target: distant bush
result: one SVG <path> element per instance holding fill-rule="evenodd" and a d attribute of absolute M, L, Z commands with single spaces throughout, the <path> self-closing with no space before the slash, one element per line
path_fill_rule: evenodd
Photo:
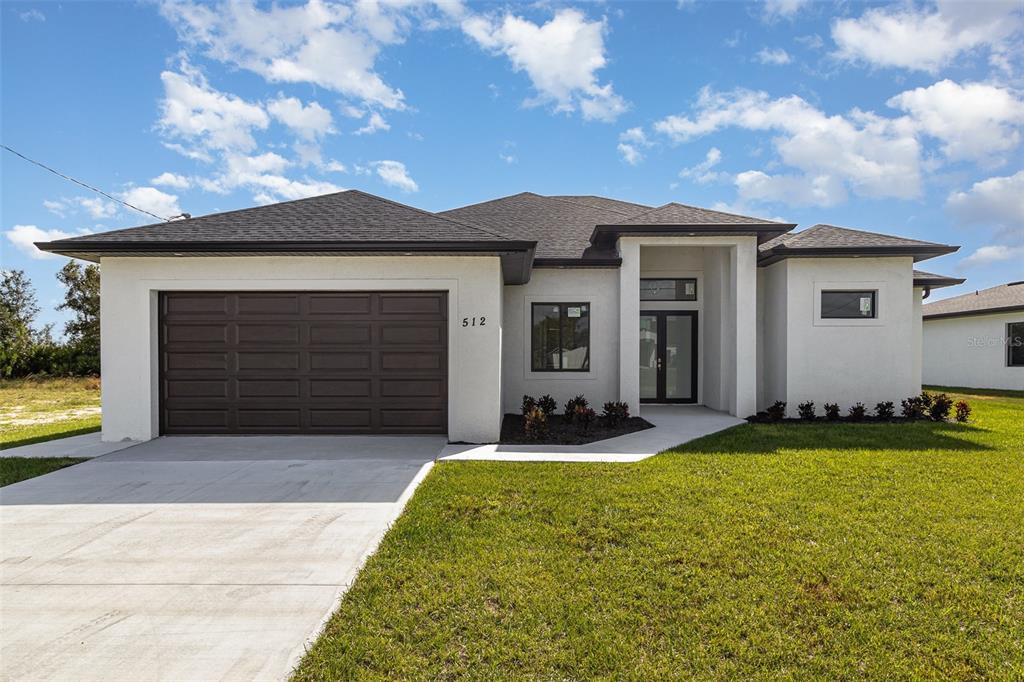
<path fill-rule="evenodd" d="M 851 421 L 858 422 L 863 421 L 866 415 L 866 409 L 863 403 L 857 402 L 848 409 L 848 417 Z"/>
<path fill-rule="evenodd" d="M 933 396 L 930 404 L 928 407 L 928 416 L 934 421 L 945 421 L 948 417 L 953 406 L 953 401 L 949 396 L 944 393 Z"/>
<path fill-rule="evenodd" d="M 924 417 L 927 409 L 922 396 L 912 396 L 901 401 L 901 416 L 906 419 L 911 420 L 920 419 Z"/>
<path fill-rule="evenodd" d="M 957 422 L 968 422 L 971 412 L 971 407 L 966 401 L 962 400 L 955 403 L 955 418 Z"/>
<path fill-rule="evenodd" d="M 837 403 L 824 403 L 824 410 L 826 418 L 830 421 L 838 421 L 840 418 L 840 412 L 839 407 Z"/>
<path fill-rule="evenodd" d="M 798 405 L 798 412 L 800 419 L 810 421 L 816 419 L 815 404 L 813 401 L 806 401 Z"/>
<path fill-rule="evenodd" d="M 893 401 L 878 402 L 875 407 L 875 415 L 881 419 L 892 419 L 895 415 L 895 409 Z"/>

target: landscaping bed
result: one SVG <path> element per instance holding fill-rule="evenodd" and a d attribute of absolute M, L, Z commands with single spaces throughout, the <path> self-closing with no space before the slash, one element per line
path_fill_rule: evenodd
<path fill-rule="evenodd" d="M 514 444 L 573 445 L 590 443 L 647 429 L 654 427 L 651 423 L 639 417 L 629 417 L 613 428 L 598 419 L 584 431 L 576 423 L 567 423 L 562 415 L 549 415 L 547 423 L 547 436 L 542 438 L 533 438 L 527 435 L 524 428 L 525 417 L 518 414 L 507 414 L 503 417 L 500 444 Z"/>

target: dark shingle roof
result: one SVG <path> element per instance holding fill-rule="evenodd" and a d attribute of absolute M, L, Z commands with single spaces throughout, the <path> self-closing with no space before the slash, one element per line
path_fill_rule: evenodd
<path fill-rule="evenodd" d="M 760 245 L 761 260 L 771 262 L 790 255 L 812 256 L 817 255 L 890 255 L 903 254 L 913 256 L 916 261 L 956 251 L 959 247 L 871 232 L 822 224 L 818 224 L 805 230 L 781 235 Z"/>
<path fill-rule="evenodd" d="M 590 206 L 594 208 L 618 212 L 624 215 L 634 215 L 651 209 L 652 207 L 646 205 L 614 199 L 593 195 L 553 195 L 548 198 L 570 201 Z"/>
<path fill-rule="evenodd" d="M 913 269 L 913 284 L 916 286 L 926 286 L 931 289 L 958 285 L 964 283 L 967 279 L 947 276 Z"/>
<path fill-rule="evenodd" d="M 1005 311 L 1024 310 L 1024 282 L 1017 281 L 926 304 L 923 308 L 923 318 L 934 318 L 964 316 Z"/>
<path fill-rule="evenodd" d="M 672 202 L 650 210 L 634 215 L 628 220 L 622 221 L 621 225 L 780 225 L 780 223 L 763 219 L 750 217 L 697 207 Z"/>
<path fill-rule="evenodd" d="M 478 226 L 505 235 L 511 239 L 538 241 L 536 258 L 572 259 L 580 258 L 590 244 L 590 237 L 596 224 L 622 221 L 626 217 L 619 208 L 612 210 L 597 207 L 564 198 L 547 197 L 528 192 L 514 195 L 446 211 L 439 214 Z"/>
<path fill-rule="evenodd" d="M 331 242 L 486 241 L 499 241 L 507 238 L 494 232 L 356 190 L 340 192 L 292 201 L 207 215 L 194 218 L 63 239 L 52 244 L 72 246 L 83 243 L 126 242 L 256 242 L 299 241 Z"/>

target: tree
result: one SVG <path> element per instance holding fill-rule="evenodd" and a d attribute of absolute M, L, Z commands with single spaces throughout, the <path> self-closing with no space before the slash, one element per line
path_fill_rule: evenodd
<path fill-rule="evenodd" d="M 33 324 L 39 311 L 35 293 L 31 283 L 22 270 L 5 270 L 0 281 L 0 375 L 7 377 L 17 373 L 20 365 L 24 363 L 38 337 L 49 335 L 49 327 L 40 334 L 34 331 Z"/>
<path fill-rule="evenodd" d="M 65 287 L 65 301 L 57 309 L 68 310 L 74 313 L 74 317 L 65 324 L 65 331 L 69 344 L 74 346 L 81 353 L 96 356 L 98 362 L 100 343 L 100 271 L 98 265 L 90 264 L 83 267 L 77 261 L 68 261 L 57 274 L 59 280 Z"/>

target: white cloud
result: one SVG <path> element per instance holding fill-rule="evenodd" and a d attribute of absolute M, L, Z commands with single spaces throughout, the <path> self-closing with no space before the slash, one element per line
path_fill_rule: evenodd
<path fill-rule="evenodd" d="M 978 248 L 971 254 L 960 261 L 959 266 L 964 267 L 982 266 L 1002 261 L 1015 260 L 1024 261 L 1024 246 L 1019 246 L 1013 247 L 1002 245 L 989 245 Z"/>
<path fill-rule="evenodd" d="M 1019 144 L 1021 137 L 1017 128 L 1024 123 L 1024 102 L 1014 93 L 1007 89 L 980 83 L 968 83 L 961 85 L 947 79 L 926 87 L 905 91 L 887 101 L 887 105 L 907 112 L 923 132 L 942 141 L 943 154 L 952 159 L 991 160 L 992 155 L 1008 152 Z"/>
<path fill-rule="evenodd" d="M 45 200 L 42 202 L 45 209 L 60 217 L 66 217 L 69 207 L 67 204 L 66 200 Z"/>
<path fill-rule="evenodd" d="M 206 149 L 248 151 L 256 147 L 253 131 L 267 128 L 270 119 L 260 105 L 247 102 L 236 96 L 218 91 L 210 87 L 204 76 L 184 59 L 180 66 L 181 72 L 165 71 L 161 74 L 165 95 L 161 103 L 161 117 L 157 125 L 167 136 L 184 138 Z"/>
<path fill-rule="evenodd" d="M 176 189 L 187 189 L 192 185 L 191 181 L 188 177 L 170 172 L 165 172 L 151 179 L 151 184 L 169 187 Z"/>
<path fill-rule="evenodd" d="M 995 228 L 1001 234 L 1016 241 L 1024 242 L 1024 171 L 1018 171 L 1015 175 L 990 178 L 974 183 L 969 190 L 951 193 L 946 200 L 946 209 L 960 224 L 990 227 Z"/>
<path fill-rule="evenodd" d="M 131 188 L 120 194 L 120 198 L 127 203 L 166 219 L 183 213 L 178 204 L 178 197 L 161 191 L 153 187 L 144 186 Z"/>
<path fill-rule="evenodd" d="M 504 54 L 511 61 L 514 71 L 526 71 L 538 95 L 526 104 L 551 104 L 556 112 L 570 112 L 579 109 L 586 120 L 613 121 L 628 108 L 627 102 L 614 92 L 612 84 L 599 84 L 597 72 L 606 65 L 604 38 L 606 27 L 604 20 L 589 21 L 581 11 L 574 9 L 559 9 L 550 21 L 541 25 L 508 13 L 499 20 L 477 15 L 462 21 L 463 30 L 483 48 L 495 54 Z"/>
<path fill-rule="evenodd" d="M 26 11 L 19 12 L 18 15 L 21 21 L 26 22 L 36 21 L 41 22 L 46 22 L 46 17 L 40 10 L 33 8 Z"/>
<path fill-rule="evenodd" d="M 118 211 L 118 207 L 115 203 L 104 200 L 98 197 L 79 197 L 77 200 L 80 206 L 86 210 L 92 218 L 99 219 L 110 218 L 116 215 Z"/>
<path fill-rule="evenodd" d="M 1004 50 L 1003 40 L 1020 30 L 1022 24 L 1019 0 L 987 0 L 983 2 L 964 2 L 960 0 L 940 0 L 934 9 L 921 7 L 869 9 L 859 17 L 836 20 L 832 26 L 832 36 L 837 45 L 836 56 L 844 60 L 861 62 L 880 67 L 896 67 L 935 73 L 963 52 L 986 46 L 997 52 Z"/>
<path fill-rule="evenodd" d="M 722 93 L 703 88 L 692 116 L 670 116 L 654 124 L 654 129 L 679 144 L 729 127 L 776 133 L 773 143 L 783 163 L 798 170 L 800 174 L 770 176 L 759 171 L 737 177 L 741 198 L 789 198 L 799 204 L 832 205 L 845 199 L 847 189 L 860 196 L 910 198 L 919 196 L 921 189 L 920 150 L 911 125 L 903 119 L 889 119 L 855 109 L 845 116 L 827 115 L 796 95 L 773 99 L 766 93 L 740 89 Z"/>
<path fill-rule="evenodd" d="M 377 174 L 385 184 L 396 187 L 405 192 L 415 192 L 419 189 L 417 184 L 409 175 L 404 163 L 392 160 L 377 161 L 372 164 Z"/>
<path fill-rule="evenodd" d="M 277 120 L 290 128 L 301 138 L 307 140 L 314 140 L 333 132 L 331 113 L 317 102 L 311 102 L 305 106 L 298 98 L 279 95 L 278 99 L 272 101 L 267 104 L 267 111 Z"/>
<path fill-rule="evenodd" d="M 173 143 L 162 141 L 162 146 L 181 155 L 191 159 L 208 163 L 213 161 L 212 155 L 200 149 L 194 148 L 188 148 L 178 143 Z"/>
<path fill-rule="evenodd" d="M 763 48 L 754 56 L 761 64 L 776 65 L 784 65 L 791 62 L 791 57 L 783 48 Z"/>
<path fill-rule="evenodd" d="M 809 3 L 810 0 L 765 0 L 764 5 L 764 14 L 766 18 L 785 17 L 789 18 L 796 14 L 802 8 Z"/>
<path fill-rule="evenodd" d="M 356 135 L 372 134 L 379 131 L 385 131 L 390 130 L 390 126 L 383 117 L 382 115 L 377 112 L 371 112 L 366 125 L 355 131 Z"/>
<path fill-rule="evenodd" d="M 47 230 L 34 225 L 14 225 L 12 229 L 6 231 L 5 235 L 15 248 L 33 259 L 45 259 L 58 258 L 58 255 L 41 251 L 35 247 L 34 242 L 46 242 L 76 236 L 58 229 Z"/>
<path fill-rule="evenodd" d="M 692 179 L 699 184 L 706 184 L 721 179 L 727 178 L 729 174 L 712 171 L 722 160 L 722 152 L 716 147 L 711 147 L 706 154 L 703 161 L 691 167 L 685 168 L 679 172 L 679 177 Z"/>
<path fill-rule="evenodd" d="M 630 165 L 636 166 L 643 160 L 644 156 L 642 150 L 650 147 L 652 143 L 648 139 L 644 131 L 641 127 L 635 127 L 627 130 L 620 134 L 617 148 L 624 160 Z"/>
<path fill-rule="evenodd" d="M 201 47 L 209 57 L 253 71 L 269 81 L 311 83 L 376 106 L 391 109 L 404 109 L 404 94 L 386 84 L 374 69 L 382 46 L 401 42 L 411 26 L 410 13 L 416 11 L 424 22 L 439 20 L 429 16 L 430 6 L 416 7 L 414 2 L 360 2 L 350 5 L 322 0 L 310 0 L 302 5 L 272 5 L 263 10 L 250 0 L 242 0 L 213 6 L 188 1 L 164 2 L 161 11 L 187 43 Z M 445 20 L 457 8 L 441 8 L 441 19 Z"/>
<path fill-rule="evenodd" d="M 518 158 L 513 154 L 507 154 L 499 151 L 498 157 L 507 164 L 510 165 L 516 164 L 518 162 Z"/>

